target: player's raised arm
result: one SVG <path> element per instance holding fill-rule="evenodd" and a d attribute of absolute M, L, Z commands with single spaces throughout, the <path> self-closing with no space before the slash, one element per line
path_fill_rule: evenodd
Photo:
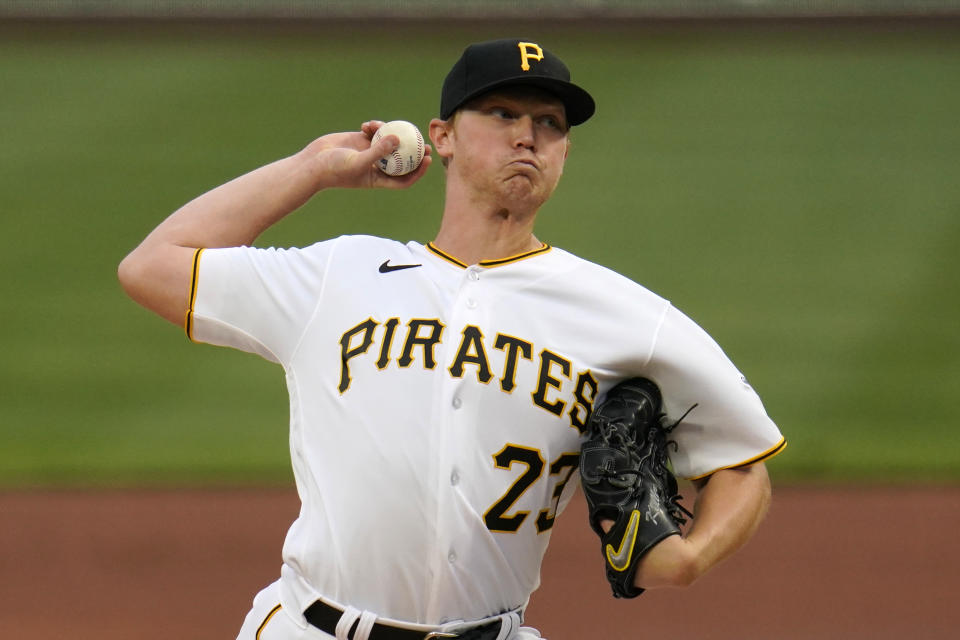
<path fill-rule="evenodd" d="M 266 165 L 219 186 L 184 205 L 160 224 L 119 265 L 118 276 L 124 289 L 135 301 L 174 323 L 180 324 L 188 307 L 195 249 L 249 245 L 266 229 L 305 203 L 317 192 L 329 188 L 404 188 L 413 184 L 425 173 L 430 163 L 430 148 L 426 147 L 423 161 L 415 171 L 401 176 L 389 176 L 377 169 L 374 163 L 381 157 L 394 151 L 399 143 L 397 136 L 388 135 L 371 144 L 374 135 L 383 122 L 370 121 L 363 124 L 360 131 L 329 134 L 313 141 L 298 153 Z"/>

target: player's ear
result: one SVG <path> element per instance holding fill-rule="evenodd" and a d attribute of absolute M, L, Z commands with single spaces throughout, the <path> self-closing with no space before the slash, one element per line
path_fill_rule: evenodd
<path fill-rule="evenodd" d="M 455 114 L 450 120 L 443 120 L 436 118 L 430 120 L 428 134 L 434 150 L 444 162 L 452 156 L 452 138 L 454 134 L 453 127 L 456 116 Z"/>

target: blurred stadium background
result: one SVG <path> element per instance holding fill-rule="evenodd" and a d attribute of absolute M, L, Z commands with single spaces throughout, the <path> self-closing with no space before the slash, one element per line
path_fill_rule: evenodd
<path fill-rule="evenodd" d="M 610 266 L 662 293 L 709 330 L 755 386 L 791 443 L 770 465 L 777 495 L 764 527 L 739 555 L 687 590 L 650 591 L 629 612 L 609 596 L 578 495 L 554 537 L 528 620 L 551 638 L 635 639 L 641 623 L 644 637 L 715 638 L 947 639 L 960 624 L 953 538 L 959 512 L 960 272 L 960 0 L 489 0 L 338 0 L 0 0 L 0 522 L 0 634 L 34 638 L 232 638 L 255 590 L 276 577 L 282 534 L 299 509 L 288 464 L 286 395 L 280 368 L 244 354 L 189 343 L 184 334 L 126 300 L 114 277 L 117 263 L 159 220 L 197 194 L 299 148 L 315 136 L 372 118 L 412 120 L 423 128 L 437 111 L 439 86 L 447 67 L 468 41 L 513 35 L 543 42 L 565 59 L 598 100 L 598 117 L 574 131 L 572 152 L 558 193 L 541 214 L 537 234 L 549 242 Z M 440 211 L 442 173 L 436 168 L 414 189 L 402 193 L 326 192 L 259 239 L 258 245 L 300 245 L 342 233 L 368 233 L 429 241 Z"/>
<path fill-rule="evenodd" d="M 5 0 L 0 15 L 23 17 L 54 17 L 85 18 L 133 17 L 142 18 L 170 17 L 243 18 L 315 18 L 380 16 L 428 19 L 534 17 L 550 19 L 579 17 L 652 18 L 778 17 L 898 16 L 955 16 L 960 9 L 956 0 L 457 0 L 96 0 Z"/>
<path fill-rule="evenodd" d="M 253 485 L 287 484 L 286 401 L 281 370 L 252 356 L 190 344 L 181 333 L 126 300 L 115 280 L 115 265 L 159 220 L 188 199 L 236 175 L 296 150 L 315 136 L 372 118 L 412 120 L 423 128 L 436 111 L 440 83 L 448 65 L 468 41 L 513 34 L 540 41 L 563 56 L 599 102 L 596 120 L 574 132 L 574 148 L 559 193 L 543 212 L 538 232 L 545 240 L 621 271 L 669 298 L 710 331 L 756 387 L 791 444 L 769 467 L 784 482 L 955 482 L 959 479 L 960 305 L 960 174 L 960 2 L 943 0 L 800 0 L 496 1 L 345 1 L 7 0 L 0 5 L 0 229 L 4 243 L 0 304 L 0 487 Z M 428 241 L 440 209 L 442 178 L 439 168 L 409 193 L 326 193 L 261 238 L 258 244 L 303 244 L 342 233 L 367 233 Z M 385 203 L 406 213 L 388 216 Z"/>

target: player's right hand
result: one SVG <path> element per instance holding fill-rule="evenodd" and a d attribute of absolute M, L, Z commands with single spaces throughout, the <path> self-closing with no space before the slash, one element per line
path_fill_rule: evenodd
<path fill-rule="evenodd" d="M 301 153 L 315 175 L 317 190 L 328 188 L 405 188 L 411 186 L 423 176 L 431 163 L 431 146 L 425 145 L 424 159 L 416 170 L 403 176 L 389 176 L 376 168 L 375 163 L 381 157 L 393 151 L 399 142 L 395 136 L 385 136 L 375 144 L 371 145 L 372 136 L 384 122 L 380 121 L 368 121 L 363 124 L 360 131 L 328 134 L 315 140 L 305 147 Z"/>

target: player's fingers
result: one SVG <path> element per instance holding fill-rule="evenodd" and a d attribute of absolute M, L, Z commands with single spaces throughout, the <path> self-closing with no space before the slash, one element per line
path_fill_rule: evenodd
<path fill-rule="evenodd" d="M 381 139 L 371 144 L 368 149 L 361 151 L 357 162 L 366 166 L 374 165 L 381 157 L 391 154 L 399 147 L 400 141 L 397 135 L 389 135 L 381 137 Z"/>
<path fill-rule="evenodd" d="M 390 134 L 392 135 L 384 135 L 376 144 L 371 145 L 371 149 L 378 152 L 378 157 L 384 155 L 391 153 L 399 147 L 400 141 L 399 136 Z"/>
<path fill-rule="evenodd" d="M 376 132 L 385 122 L 378 120 L 369 120 L 371 121 L 364 122 L 361 126 L 361 130 L 368 138 L 372 138 Z"/>
<path fill-rule="evenodd" d="M 417 169 L 410 173 L 400 176 L 389 176 L 381 172 L 377 168 L 378 178 L 378 186 L 389 188 L 401 189 L 409 187 L 424 176 L 432 162 L 432 158 L 429 153 L 430 149 L 427 145 L 425 148 L 425 155 Z"/>
<path fill-rule="evenodd" d="M 400 141 L 398 136 L 394 135 L 386 135 L 375 142 L 371 142 L 369 148 L 371 152 L 377 152 L 381 156 L 392 152 L 398 148 Z"/>

